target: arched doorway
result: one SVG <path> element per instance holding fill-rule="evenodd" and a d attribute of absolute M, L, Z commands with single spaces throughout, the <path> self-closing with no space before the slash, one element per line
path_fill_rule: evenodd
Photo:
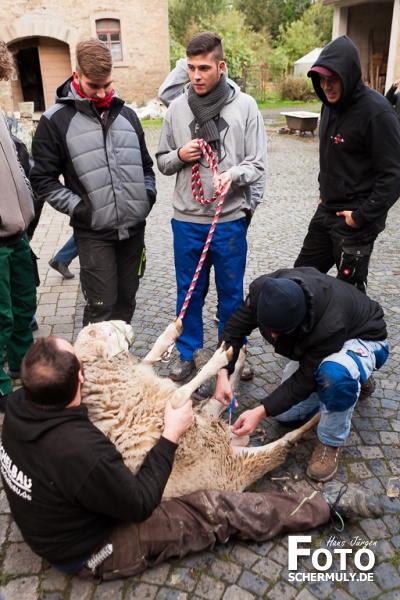
<path fill-rule="evenodd" d="M 32 47 L 19 50 L 15 56 L 19 72 L 22 95 L 23 102 L 34 101 L 34 111 L 45 111 L 45 104 L 41 71 L 40 66 L 38 47 Z"/>
<path fill-rule="evenodd" d="M 28 101 L 34 101 L 34 112 L 41 112 L 47 109 L 55 103 L 55 94 L 57 87 L 63 83 L 71 74 L 71 62 L 69 45 L 59 40 L 47 37 L 34 37 L 21 40 L 9 45 L 16 58 L 17 68 L 17 76 L 11 83 L 15 110 L 17 110 L 19 102 Z"/>

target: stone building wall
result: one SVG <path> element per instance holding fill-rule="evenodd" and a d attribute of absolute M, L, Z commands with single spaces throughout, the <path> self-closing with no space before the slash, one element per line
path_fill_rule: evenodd
<path fill-rule="evenodd" d="M 29 41 L 34 39 L 39 46 L 41 41 L 48 44 L 51 39 L 66 43 L 65 52 L 70 55 L 71 71 L 74 66 L 74 49 L 77 41 L 82 37 L 96 36 L 96 19 L 110 18 L 120 20 L 123 52 L 123 61 L 114 63 L 113 76 L 115 87 L 120 97 L 128 101 L 135 101 L 139 105 L 157 96 L 157 89 L 169 70 L 168 0 L 115 0 L 111 2 L 103 0 L 72 0 L 61 2 L 57 0 L 2 0 L 0 4 L 0 39 L 4 40 L 12 50 L 20 44 L 29 45 Z M 19 86 L 14 82 L 0 82 L 0 106 L 7 111 L 17 110 L 16 102 L 21 100 L 15 90 Z M 46 73 L 41 74 L 46 78 Z"/>

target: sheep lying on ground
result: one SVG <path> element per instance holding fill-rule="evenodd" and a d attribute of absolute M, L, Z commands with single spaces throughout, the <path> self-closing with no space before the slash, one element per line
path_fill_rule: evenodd
<path fill-rule="evenodd" d="M 159 377 L 151 366 L 175 340 L 181 332 L 181 323 L 177 320 L 169 326 L 143 361 L 138 361 L 128 351 L 133 335 L 132 327 L 121 321 L 111 321 L 88 325 L 79 333 L 75 346 L 76 353 L 84 365 L 85 379 L 82 391 L 84 401 L 88 407 L 91 421 L 113 441 L 130 469 L 136 473 L 148 452 L 162 434 L 165 400 L 170 399 L 173 406 L 182 405 L 206 378 L 211 376 L 228 363 L 231 354 L 223 348 L 218 349 L 207 364 L 192 381 L 180 388 L 169 379 Z M 284 462 L 289 447 L 316 423 L 315 418 L 301 428 L 270 444 L 252 448 L 233 445 L 228 425 L 221 419 L 211 415 L 221 412 L 214 402 L 212 408 L 196 409 L 195 424 L 182 436 L 176 455 L 173 469 L 164 494 L 164 498 L 179 496 L 200 489 L 219 489 L 229 491 L 242 491 L 266 473 Z M 238 444 L 244 441 L 237 437 Z"/>

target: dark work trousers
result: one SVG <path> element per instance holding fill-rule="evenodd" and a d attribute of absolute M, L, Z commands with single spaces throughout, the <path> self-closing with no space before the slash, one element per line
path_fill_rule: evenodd
<path fill-rule="evenodd" d="M 330 517 L 330 508 L 320 493 L 312 490 L 302 493 L 287 494 L 271 493 L 250 493 L 211 491 L 207 490 L 195 492 L 179 498 L 163 501 L 148 520 L 140 524 L 122 523 L 115 528 L 107 542 L 111 542 L 113 546 L 113 554 L 93 573 L 85 567 L 77 573 L 82 577 L 88 577 L 98 581 L 133 576 L 149 567 L 153 567 L 170 558 L 179 559 L 190 553 L 197 552 L 213 547 L 216 543 L 224 543 L 232 536 L 238 536 L 242 539 L 263 542 L 280 534 L 304 531 L 326 523 Z"/>
<path fill-rule="evenodd" d="M 361 228 L 354 228 L 346 225 L 344 217 L 328 212 L 319 205 L 311 220 L 307 234 L 304 240 L 302 248 L 295 262 L 294 267 L 311 266 L 326 274 L 335 264 L 338 272 L 337 278 L 344 280 L 366 293 L 368 270 L 369 263 L 375 239 L 384 228 L 384 222 L 374 223 Z"/>
<path fill-rule="evenodd" d="M 0 392 L 5 395 L 11 392 L 13 388 L 11 379 L 3 368 L 5 360 L 2 348 L 6 348 L 9 369 L 19 371 L 22 360 L 33 342 L 31 326 L 32 319 L 36 309 L 36 288 L 31 250 L 26 235 L 20 241 L 10 246 L 0 246 Z"/>
<path fill-rule="evenodd" d="M 86 302 L 83 318 L 83 326 L 91 323 L 109 320 L 123 320 L 130 324 L 136 305 L 136 295 L 140 280 L 144 273 L 145 263 L 144 227 L 128 239 L 123 241 L 90 239 L 75 237 L 79 255 L 80 265 L 80 277 L 82 289 Z"/>

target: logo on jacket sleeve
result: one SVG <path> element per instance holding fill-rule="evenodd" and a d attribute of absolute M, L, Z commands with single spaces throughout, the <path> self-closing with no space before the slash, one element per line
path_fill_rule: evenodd
<path fill-rule="evenodd" d="M 331 142 L 332 146 L 341 143 L 345 143 L 345 141 L 341 136 L 339 133 L 335 136 L 331 136 Z"/>
<path fill-rule="evenodd" d="M 1 473 L 6 484 L 17 495 L 27 500 L 32 500 L 32 479 L 25 475 L 12 460 L 5 450 L 2 444 L 0 444 L 0 463 Z"/>

